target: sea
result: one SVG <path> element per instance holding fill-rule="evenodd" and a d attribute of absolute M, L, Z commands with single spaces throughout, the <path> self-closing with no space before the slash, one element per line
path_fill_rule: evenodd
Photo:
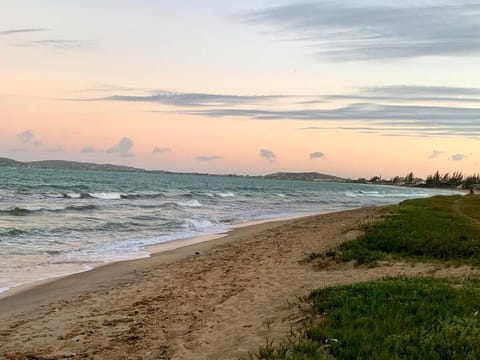
<path fill-rule="evenodd" d="M 147 246 L 193 237 L 227 232 L 236 224 L 294 216 L 397 203 L 405 199 L 427 197 L 451 192 L 429 189 L 323 182 L 274 180 L 240 177 L 68 170 L 53 170 L 0 167 L 0 293 L 15 287 L 46 279 L 88 270 L 99 264 L 150 256 Z"/>

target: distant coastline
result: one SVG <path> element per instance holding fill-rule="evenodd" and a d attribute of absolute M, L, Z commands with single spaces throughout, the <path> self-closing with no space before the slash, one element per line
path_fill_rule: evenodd
<path fill-rule="evenodd" d="M 196 172 L 176 172 L 161 170 L 145 170 L 147 169 L 111 164 L 102 164 L 62 160 L 48 160 L 24 162 L 8 158 L 4 158 L 0 157 L 0 167 L 7 167 L 37 169 L 71 170 L 92 171 L 126 172 L 139 173 L 181 175 L 214 176 L 248 178 L 278 180 L 287 180 L 310 181 L 383 185 L 414 187 L 464 189 L 480 189 L 480 175 L 464 176 L 460 173 L 447 174 L 441 175 L 438 171 L 434 174 L 429 176 L 425 179 L 414 177 L 413 173 L 409 173 L 404 177 L 396 176 L 390 179 L 384 179 L 380 176 L 375 176 L 369 179 L 363 178 L 354 179 L 341 177 L 333 175 L 315 172 L 280 172 L 264 175 L 215 174 Z"/>
<path fill-rule="evenodd" d="M 351 182 L 347 179 L 337 176 L 315 172 L 281 172 L 265 175 L 250 175 L 228 174 L 215 174 L 196 172 L 176 172 L 161 170 L 148 170 L 140 168 L 111 164 L 102 164 L 83 162 L 60 160 L 48 160 L 25 162 L 19 161 L 12 159 L 0 157 L 0 167 L 6 167 L 37 169 L 79 170 L 100 171 L 124 172 L 147 173 L 153 174 L 157 173 L 161 174 L 184 175 L 214 176 L 218 176 L 265 179 L 282 180 L 324 181 L 325 182 Z"/>

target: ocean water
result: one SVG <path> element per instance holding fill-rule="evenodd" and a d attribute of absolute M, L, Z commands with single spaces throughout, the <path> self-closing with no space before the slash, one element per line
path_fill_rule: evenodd
<path fill-rule="evenodd" d="M 226 232 L 235 224 L 258 220 L 313 213 L 319 213 L 375 205 L 393 204 L 409 198 L 426 197 L 444 192 L 435 190 L 352 184 L 267 180 L 245 178 L 160 174 L 28 169 L 18 169 L 3 167 L 0 171 L 0 293 L 12 287 L 43 279 L 87 270 L 96 264 L 148 256 L 145 246 L 189 237 Z"/>

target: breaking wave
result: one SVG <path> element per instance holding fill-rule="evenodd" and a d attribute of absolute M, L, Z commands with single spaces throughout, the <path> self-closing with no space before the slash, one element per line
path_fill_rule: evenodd
<path fill-rule="evenodd" d="M 223 193 L 217 193 L 218 196 L 223 198 L 236 197 L 236 194 L 232 192 L 225 192 Z"/>

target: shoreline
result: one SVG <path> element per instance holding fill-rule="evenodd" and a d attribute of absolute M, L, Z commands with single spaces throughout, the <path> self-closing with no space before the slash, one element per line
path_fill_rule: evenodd
<path fill-rule="evenodd" d="M 166 257 L 172 256 L 172 261 L 192 254 L 185 254 L 191 249 L 192 253 L 224 242 L 220 240 L 227 238 L 244 229 L 247 231 L 254 231 L 263 226 L 268 227 L 300 219 L 346 211 L 355 210 L 355 208 L 346 210 L 338 210 L 316 213 L 312 213 L 280 217 L 271 219 L 257 220 L 232 225 L 230 229 L 223 233 L 202 235 L 193 237 L 169 241 L 162 243 L 144 246 L 142 249 L 146 250 L 147 256 L 124 260 L 103 263 L 99 263 L 83 271 L 62 275 L 55 276 L 35 281 L 9 288 L 5 291 L 0 293 L 0 314 L 2 309 L 2 303 L 18 303 L 18 299 L 23 296 L 30 296 L 37 293 L 43 294 L 44 290 L 54 291 L 56 283 L 59 283 L 60 287 L 64 288 L 63 282 L 68 284 L 71 277 L 73 282 L 84 274 L 92 273 L 92 278 L 96 272 L 101 272 L 104 268 L 108 269 L 124 265 L 128 267 L 131 262 L 133 267 L 135 262 L 146 260 L 162 255 Z M 27 303 L 32 304 L 33 300 Z M 13 297 L 13 301 L 8 300 Z"/>
<path fill-rule="evenodd" d="M 219 233 L 207 234 L 167 241 L 156 244 L 148 245 L 141 247 L 141 251 L 145 253 L 145 256 L 141 256 L 125 260 L 112 261 L 86 265 L 82 264 L 87 268 L 85 270 L 64 274 L 56 275 L 6 288 L 0 288 L 0 301 L 11 296 L 19 294 L 36 287 L 74 275 L 92 271 L 99 268 L 117 263 L 129 262 L 151 257 L 159 253 L 171 251 L 201 243 L 222 238 L 228 236 L 237 229 L 273 222 L 287 221 L 301 218 L 329 213 L 334 213 L 338 211 L 346 211 L 344 210 L 335 210 L 316 213 L 310 213 L 287 216 L 281 216 L 269 219 L 255 220 L 234 224 L 224 232 Z M 352 209 L 345 210 L 354 210 Z"/>
<path fill-rule="evenodd" d="M 161 243 L 149 245 L 142 247 L 142 250 L 146 250 L 149 257 L 155 254 L 178 249 L 184 247 L 194 245 L 200 243 L 218 239 L 229 236 L 234 230 L 274 222 L 280 222 L 298 219 L 330 213 L 334 213 L 340 211 L 354 210 L 355 208 L 350 209 L 336 210 L 314 213 L 309 213 L 287 216 L 281 216 L 267 219 L 247 221 L 247 222 L 232 224 L 229 229 L 224 232 L 203 235 L 168 241 Z M 138 260 L 136 259 L 131 259 L 124 261 Z"/>

